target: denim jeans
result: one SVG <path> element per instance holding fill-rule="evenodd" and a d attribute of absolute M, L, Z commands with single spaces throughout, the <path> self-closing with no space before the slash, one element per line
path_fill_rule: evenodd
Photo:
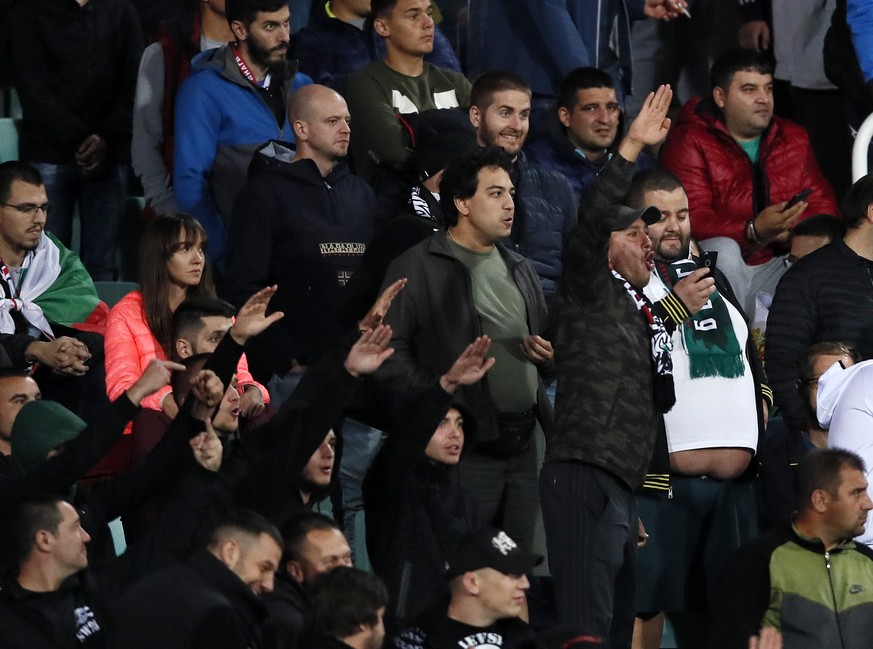
<path fill-rule="evenodd" d="M 340 483 L 342 495 L 342 523 L 343 531 L 353 552 L 354 566 L 369 571 L 371 567 L 366 547 L 363 494 L 362 484 L 368 470 L 375 459 L 383 443 L 383 435 L 381 431 L 348 417 L 343 424 L 342 438 L 343 448 L 340 463 Z"/>
<path fill-rule="evenodd" d="M 80 257 L 93 280 L 115 280 L 117 275 L 117 255 L 119 226 L 123 215 L 127 176 L 127 166 L 110 166 L 107 175 L 97 178 L 84 180 L 76 166 L 42 163 L 32 164 L 42 176 L 50 205 L 50 210 L 47 217 L 46 229 L 54 235 L 67 247 L 71 247 L 75 208 L 78 204 L 81 228 Z"/>

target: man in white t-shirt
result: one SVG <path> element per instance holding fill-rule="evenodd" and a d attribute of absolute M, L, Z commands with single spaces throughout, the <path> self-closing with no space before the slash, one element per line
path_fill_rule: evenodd
<path fill-rule="evenodd" d="M 750 481 L 746 479 L 767 417 L 769 389 L 763 385 L 760 363 L 744 314 L 724 276 L 688 254 L 691 232 L 688 198 L 680 181 L 669 171 L 657 167 L 635 174 L 626 203 L 633 208 L 655 205 L 661 212 L 661 221 L 647 227 L 655 257 L 651 280 L 644 290 L 672 331 L 673 347 L 672 356 L 676 403 L 663 417 L 670 467 L 652 467 L 637 504 L 650 537 L 645 550 L 638 555 L 637 600 L 638 624 L 647 619 L 657 632 L 662 622 L 658 612 L 686 613 L 674 625 L 686 620 L 693 646 L 706 645 L 708 597 L 718 570 L 726 556 L 756 534 L 754 495 Z"/>

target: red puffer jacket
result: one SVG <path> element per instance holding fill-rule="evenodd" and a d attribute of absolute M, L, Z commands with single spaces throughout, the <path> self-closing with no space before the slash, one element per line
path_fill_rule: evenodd
<path fill-rule="evenodd" d="M 831 187 L 820 171 L 811 149 L 806 131 L 798 125 L 776 116 L 761 138 L 759 160 L 762 170 L 762 205 L 754 205 L 754 173 L 750 159 L 716 116 L 717 109 L 712 101 L 694 98 L 686 104 L 661 150 L 659 163 L 680 177 L 688 196 L 693 236 L 700 241 L 713 237 L 730 237 L 738 242 L 749 265 L 757 265 L 788 251 L 785 245 L 771 244 L 759 250 L 744 237 L 747 221 L 769 205 L 789 200 L 793 195 L 807 188 L 814 188 L 802 218 L 821 213 L 840 215 Z"/>

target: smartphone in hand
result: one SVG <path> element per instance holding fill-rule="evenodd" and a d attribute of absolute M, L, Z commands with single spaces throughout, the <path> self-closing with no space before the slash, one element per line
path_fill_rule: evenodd
<path fill-rule="evenodd" d="M 789 200 L 784 209 L 787 210 L 799 203 L 799 202 L 804 201 L 809 197 L 814 190 L 813 188 L 808 188 L 801 191 L 796 194 Z"/>

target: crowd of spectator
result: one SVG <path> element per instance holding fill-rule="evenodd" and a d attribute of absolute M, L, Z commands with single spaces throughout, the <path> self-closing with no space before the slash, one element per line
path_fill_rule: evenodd
<path fill-rule="evenodd" d="M 0 163 L 0 647 L 350 649 L 659 648 L 669 635 L 679 649 L 869 648 L 873 643 L 873 336 L 873 176 L 849 177 L 851 133 L 873 108 L 869 0 L 763 0 L 445 0 L 177 0 L 5 0 L 0 3 L 0 47 L 9 63 L 0 80 L 19 103 L 17 155 Z M 653 63 L 695 24 L 709 80 L 678 84 L 679 72 Z M 730 5 L 738 20 L 727 48 L 705 41 L 714 6 Z M 138 261 L 137 288 L 113 299 L 103 293 L 131 257 Z M 135 245 L 122 242 L 127 199 L 142 195 Z M 654 58 L 635 73 L 634 44 Z"/>

